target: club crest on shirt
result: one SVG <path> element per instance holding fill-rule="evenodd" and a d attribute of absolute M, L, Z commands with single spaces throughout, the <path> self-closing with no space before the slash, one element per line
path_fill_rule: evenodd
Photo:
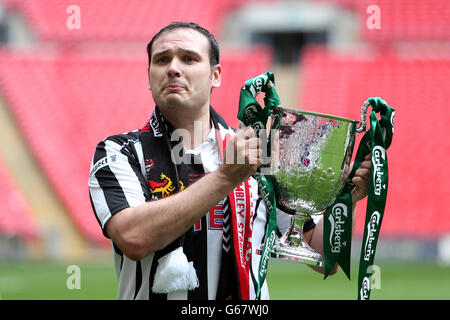
<path fill-rule="evenodd" d="M 147 180 L 149 184 L 151 193 L 154 194 L 160 193 L 160 198 L 164 198 L 172 194 L 176 189 L 175 185 L 173 184 L 172 179 L 165 174 L 166 173 L 161 172 L 159 181 L 154 181 L 150 179 Z M 182 181 L 180 179 L 180 191 L 184 189 L 184 185 Z"/>

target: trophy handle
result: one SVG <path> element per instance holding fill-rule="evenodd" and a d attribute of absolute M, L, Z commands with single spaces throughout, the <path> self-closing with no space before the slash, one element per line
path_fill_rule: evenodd
<path fill-rule="evenodd" d="M 356 129 L 357 134 L 358 133 L 361 133 L 366 131 L 366 126 L 367 122 L 366 117 L 367 119 L 367 111 L 370 105 L 369 101 L 367 100 L 366 100 L 361 108 L 361 122 L 357 122 L 358 126 L 359 125 Z"/>

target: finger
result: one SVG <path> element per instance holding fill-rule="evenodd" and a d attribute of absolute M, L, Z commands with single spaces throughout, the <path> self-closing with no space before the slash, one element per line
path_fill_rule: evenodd
<path fill-rule="evenodd" d="M 251 154 L 254 155 L 255 155 L 260 158 L 262 157 L 261 141 L 259 138 L 258 138 L 255 137 L 248 140 L 246 140 L 246 147 Z"/>
<path fill-rule="evenodd" d="M 256 135 L 252 127 L 246 127 L 242 129 L 242 136 L 246 138 L 244 139 L 248 139 L 256 136 Z"/>
<path fill-rule="evenodd" d="M 371 162 L 369 161 L 363 161 L 360 166 L 360 168 L 370 169 L 371 165 Z"/>
<path fill-rule="evenodd" d="M 367 181 L 360 177 L 356 177 L 356 175 L 352 180 L 352 182 L 358 189 L 359 187 L 359 191 L 363 193 L 367 193 L 368 189 L 368 185 Z"/>
<path fill-rule="evenodd" d="M 370 169 L 360 168 L 355 171 L 355 177 L 359 177 L 367 181 L 369 180 L 370 173 Z"/>
<path fill-rule="evenodd" d="M 260 139 L 256 137 L 252 137 L 247 139 L 244 135 L 235 140 L 236 141 L 235 145 L 235 149 L 237 160 L 237 164 L 248 164 L 250 158 L 256 159 L 257 156 L 262 153 L 260 146 Z M 252 160 L 252 163 L 255 163 L 255 160 Z M 242 136 L 246 133 L 242 133 Z"/>
<path fill-rule="evenodd" d="M 249 146 L 249 147 L 253 148 L 257 148 L 258 149 L 261 147 L 262 143 L 262 142 L 261 138 L 257 137 L 252 137 L 248 139 L 247 142 Z"/>
<path fill-rule="evenodd" d="M 261 142 L 261 140 L 257 137 L 252 137 L 242 136 L 244 137 L 240 137 L 237 142 L 239 148 L 242 148 L 243 150 L 256 149 L 260 148 Z"/>
<path fill-rule="evenodd" d="M 252 149 L 254 150 L 249 150 L 248 155 L 248 164 L 253 165 L 259 166 L 261 163 L 261 150 L 259 149 Z"/>

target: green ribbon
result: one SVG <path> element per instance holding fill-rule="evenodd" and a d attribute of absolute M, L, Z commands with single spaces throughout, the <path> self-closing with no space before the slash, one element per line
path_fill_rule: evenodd
<path fill-rule="evenodd" d="M 388 187 L 388 161 L 386 152 L 392 141 L 395 110 L 388 106 L 383 99 L 376 97 L 368 100 L 374 111 L 370 115 L 370 122 L 371 128 L 366 134 L 371 135 L 371 165 L 366 215 L 364 231 L 360 260 L 358 280 L 358 300 L 367 300 L 370 298 L 371 286 L 371 271 L 375 255 L 378 238 L 385 209 Z M 381 120 L 377 119 L 375 112 L 380 112 Z"/>
<path fill-rule="evenodd" d="M 372 108 L 370 115 L 370 128 L 364 135 L 358 148 L 353 167 L 342 192 L 331 206 L 324 213 L 324 236 L 323 240 L 324 246 L 325 270 L 324 279 L 328 276 L 337 261 L 345 274 L 350 280 L 350 260 L 352 225 L 352 209 L 351 192 L 354 186 L 351 181 L 367 154 L 371 153 L 371 163 L 365 224 L 359 267 L 358 284 L 358 299 L 363 300 L 369 299 L 371 283 L 370 271 L 373 264 L 379 234 L 384 213 L 388 186 L 388 164 L 386 151 L 392 142 L 395 110 L 387 105 L 385 101 L 378 97 L 371 97 L 367 101 Z M 380 116 L 380 121 L 377 117 L 378 112 Z"/>
<path fill-rule="evenodd" d="M 239 109 L 237 117 L 246 126 L 251 126 L 259 137 L 266 137 L 266 127 L 268 119 L 277 105 L 279 105 L 280 101 L 274 87 L 275 82 L 273 73 L 267 72 L 256 77 L 246 81 L 240 92 Z M 256 173 L 255 176 L 266 207 L 268 217 L 268 221 L 265 238 L 258 271 L 258 279 L 257 298 L 259 298 L 261 293 L 261 287 L 266 277 L 270 255 L 272 249 L 276 238 L 276 230 L 277 226 L 276 217 L 276 201 L 275 194 L 272 183 L 263 175 Z M 265 93 L 264 102 L 264 108 L 262 108 L 255 98 L 261 91 Z M 272 121 L 271 129 L 276 129 L 281 126 L 281 117 L 275 117 L 275 121 Z M 265 155 L 270 156 L 270 144 L 267 144 L 268 149 Z"/>
<path fill-rule="evenodd" d="M 350 279 L 350 261 L 351 247 L 352 225 L 352 207 L 351 190 L 347 184 L 344 189 L 332 205 L 325 212 L 323 217 L 324 221 L 323 241 L 325 270 L 324 279 L 329 275 L 336 262 L 338 262 L 341 268 L 348 278 Z"/>

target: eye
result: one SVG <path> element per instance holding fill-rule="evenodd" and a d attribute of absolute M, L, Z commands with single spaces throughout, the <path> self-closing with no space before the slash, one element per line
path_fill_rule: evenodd
<path fill-rule="evenodd" d="M 161 57 L 157 57 L 154 61 L 155 61 L 155 63 L 159 64 L 163 64 L 169 62 L 169 58 L 166 56 L 159 56 Z"/>
<path fill-rule="evenodd" d="M 183 61 L 188 62 L 194 62 L 198 60 L 197 58 L 191 55 L 187 55 L 183 57 Z"/>

